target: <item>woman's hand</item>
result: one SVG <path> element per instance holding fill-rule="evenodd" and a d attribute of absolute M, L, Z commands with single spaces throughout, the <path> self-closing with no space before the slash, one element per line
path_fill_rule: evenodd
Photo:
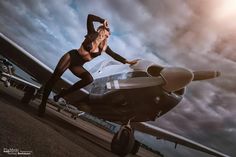
<path fill-rule="evenodd" d="M 103 25 L 104 27 L 108 28 L 108 21 L 106 20 L 104 20 Z"/>
<path fill-rule="evenodd" d="M 126 61 L 127 64 L 133 65 L 137 63 L 139 59 L 137 59 L 130 61 Z"/>

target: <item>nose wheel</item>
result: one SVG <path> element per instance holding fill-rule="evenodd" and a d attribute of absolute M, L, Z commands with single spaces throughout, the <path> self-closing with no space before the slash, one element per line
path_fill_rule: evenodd
<path fill-rule="evenodd" d="M 139 142 L 135 140 L 134 136 L 134 132 L 129 123 L 125 125 L 122 125 L 120 129 L 113 137 L 111 144 L 111 151 L 116 154 L 120 156 L 121 157 L 123 157 L 130 153 L 132 154 L 136 154 L 138 152 L 140 145 L 140 143 Z"/>

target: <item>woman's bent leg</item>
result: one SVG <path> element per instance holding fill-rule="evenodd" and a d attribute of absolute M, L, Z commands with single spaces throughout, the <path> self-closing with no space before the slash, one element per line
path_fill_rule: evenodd
<path fill-rule="evenodd" d="M 49 95 L 55 83 L 59 80 L 61 76 L 69 66 L 70 64 L 70 56 L 67 52 L 60 60 L 57 65 L 53 73 L 50 78 L 46 83 L 44 87 L 44 89 L 41 103 L 38 110 L 38 116 L 42 117 L 44 115 L 47 101 Z"/>
<path fill-rule="evenodd" d="M 58 98 L 63 97 L 79 89 L 84 87 L 89 84 L 93 82 L 93 78 L 91 74 L 85 69 L 81 66 L 73 66 L 75 67 L 70 67 L 71 72 L 78 77 L 82 79 L 81 80 L 77 82 L 69 88 L 65 90 L 64 90 L 59 94 L 56 96 L 56 99 L 60 99 Z"/>

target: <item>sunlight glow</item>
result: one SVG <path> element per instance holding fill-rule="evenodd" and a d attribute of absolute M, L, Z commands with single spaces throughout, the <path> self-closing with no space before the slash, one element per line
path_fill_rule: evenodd
<path fill-rule="evenodd" d="M 231 18 L 236 17 L 236 0 L 224 0 L 219 4 L 218 8 L 216 8 L 215 16 L 217 19 L 222 21 L 223 20 L 231 19 L 234 20 Z"/>

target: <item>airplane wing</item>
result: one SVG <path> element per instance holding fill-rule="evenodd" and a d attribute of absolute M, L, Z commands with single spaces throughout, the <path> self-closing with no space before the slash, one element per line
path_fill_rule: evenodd
<path fill-rule="evenodd" d="M 36 89 L 40 89 L 40 86 L 38 86 L 25 80 L 13 75 L 7 74 L 9 73 L 1 72 L 0 75 L 3 77 L 7 78 L 9 82 L 10 81 L 14 81 L 18 83 L 19 83 L 32 87 Z"/>
<path fill-rule="evenodd" d="M 24 71 L 36 79 L 40 84 L 44 84 L 50 77 L 52 73 L 52 69 L 51 69 L 44 64 L 25 50 L 14 42 L 1 33 L 0 34 L 0 54 L 7 58 L 8 59 L 13 63 L 19 67 Z M 67 88 L 73 84 L 69 81 L 64 79 L 60 79 L 56 84 L 54 88 L 53 89 L 54 92 L 58 92 L 63 88 Z M 82 98 L 88 94 L 83 88 L 82 90 L 78 91 L 78 96 Z"/>
<path fill-rule="evenodd" d="M 229 157 L 229 156 L 213 149 L 205 146 L 179 135 L 175 134 L 171 132 L 144 122 L 139 122 L 141 123 L 132 123 L 132 125 L 135 129 L 135 130 L 151 135 L 161 139 L 167 140 L 171 142 L 174 142 L 176 145 L 177 147 L 177 144 L 180 144 L 193 149 L 197 150 L 219 157 Z"/>

